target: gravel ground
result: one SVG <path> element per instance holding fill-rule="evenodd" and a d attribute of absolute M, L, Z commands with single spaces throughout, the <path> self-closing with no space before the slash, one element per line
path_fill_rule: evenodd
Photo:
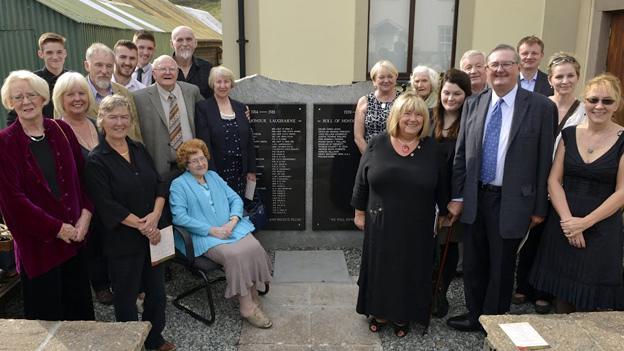
<path fill-rule="evenodd" d="M 165 338 L 174 342 L 180 350 L 236 350 L 242 322 L 238 314 L 238 304 L 232 300 L 225 300 L 223 296 L 225 282 L 220 282 L 215 285 L 213 292 L 217 316 L 215 323 L 211 326 L 207 326 L 174 307 L 171 302 L 174 296 L 196 284 L 198 280 L 179 265 L 171 263 L 172 279 L 167 282 L 167 292 L 169 301 L 166 312 L 167 317 L 166 326 L 163 334 Z M 422 336 L 422 327 L 413 324 L 411 332 L 404 338 L 399 339 L 394 336 L 391 328 L 384 329 L 380 334 L 383 350 L 482 350 L 484 333 L 462 333 L 449 329 L 445 324 L 445 319 L 432 319 L 428 333 Z M 20 289 L 17 288 L 0 300 L 0 318 L 22 318 L 22 301 Z M 458 277 L 452 282 L 449 292 L 449 302 L 451 306 L 449 316 L 465 313 L 462 281 Z M 350 275 L 355 276 L 359 274 L 359 265 L 361 249 L 343 249 Z M 104 306 L 95 302 L 96 319 L 102 321 L 114 321 L 114 312 L 112 306 Z M 205 296 L 200 292 L 185 299 L 185 303 L 200 311 L 204 304 Z M 533 313 L 532 305 L 512 306 L 512 314 Z M 270 257 L 274 259 L 274 252 L 269 252 Z"/>

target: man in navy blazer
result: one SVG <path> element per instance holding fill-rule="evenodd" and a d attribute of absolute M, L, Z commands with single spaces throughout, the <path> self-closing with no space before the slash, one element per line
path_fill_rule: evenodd
<path fill-rule="evenodd" d="M 517 50 L 521 60 L 520 65 L 520 73 L 518 77 L 518 81 L 521 87 L 527 90 L 534 92 L 539 93 L 548 97 L 554 95 L 553 87 L 549 83 L 547 74 L 538 69 L 544 56 L 544 44 L 542 40 L 535 36 L 526 36 L 519 41 L 517 45 Z"/>
<path fill-rule="evenodd" d="M 469 313 L 448 319 L 447 324 L 456 329 L 464 331 L 475 331 L 481 328 L 477 318 L 483 314 L 503 314 L 509 310 L 512 291 L 517 249 L 527 230 L 543 221 L 548 209 L 547 188 L 547 178 L 550 170 L 553 145 L 553 122 L 557 117 L 556 106 L 547 98 L 521 88 L 517 83 L 520 58 L 512 46 L 500 44 L 488 55 L 486 72 L 490 89 L 467 100 L 463 109 L 453 168 L 452 199 L 448 206 L 450 223 L 459 218 L 466 226 L 464 237 L 464 284 L 466 303 Z"/>

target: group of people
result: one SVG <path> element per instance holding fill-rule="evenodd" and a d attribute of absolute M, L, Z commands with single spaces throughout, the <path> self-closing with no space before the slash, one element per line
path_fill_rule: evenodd
<path fill-rule="evenodd" d="M 256 161 L 251 129 L 245 106 L 228 97 L 235 81 L 233 73 L 224 66 L 215 67 L 193 55 L 197 42 L 191 28 L 183 26 L 174 29 L 171 38 L 172 56 L 163 55 L 152 60 L 156 43 L 152 33 L 138 31 L 132 40 L 119 40 L 112 49 L 101 43 L 94 43 L 86 50 L 84 66 L 87 77 L 63 67 L 66 56 L 65 39 L 57 33 L 44 33 L 39 39 L 39 56 L 44 60 L 44 68 L 36 72 L 21 70 L 10 72 L 1 88 L 2 103 L 10 112 L 9 126 L 0 131 L 0 211 L 14 238 L 16 262 L 22 284 L 25 318 L 48 320 L 94 320 L 92 287 L 99 302 L 114 305 L 116 321 L 146 320 L 153 326 L 145 342 L 145 348 L 164 351 L 177 349 L 175 345 L 163 338 L 166 300 L 163 263 L 152 267 L 148 245 L 160 243 L 162 229 L 172 224 L 190 232 L 195 252 L 186 252 L 181 238 L 175 237 L 175 246 L 182 254 L 207 257 L 223 266 L 227 282 L 225 298 L 238 297 L 242 317 L 258 328 L 269 328 L 273 324 L 262 308 L 255 285 L 271 282 L 271 262 L 266 252 L 252 234 L 255 228 L 243 212 L 246 181 L 255 181 Z"/>
<path fill-rule="evenodd" d="M 547 74 L 538 69 L 545 52 L 542 40 L 528 35 L 515 46 L 499 44 L 488 55 L 472 49 L 462 56 L 459 69 L 451 68 L 440 76 L 429 67 L 417 66 L 411 76 L 411 89 L 399 95 L 395 89 L 398 73 L 394 65 L 385 59 L 376 63 L 369 72 L 375 91 L 358 100 L 354 124 L 354 140 L 362 154 L 352 195 L 355 225 L 365 233 L 358 285 L 357 312 L 369 317 L 369 328 L 373 333 L 391 324 L 397 337 L 405 337 L 413 321 L 428 327 L 431 316 L 444 318 L 449 309 L 446 295 L 463 250 L 463 281 L 467 313 L 447 319 L 447 325 L 462 332 L 483 330 L 477 318 L 485 314 L 505 314 L 513 303 L 534 302 L 537 313 L 548 313 L 554 300 L 556 312 L 624 310 L 622 208 L 624 204 L 624 128 L 615 122 L 615 114 L 622 105 L 622 85 L 616 77 L 606 72 L 588 80 L 579 99 L 575 93 L 580 77 L 580 64 L 570 53 L 558 52 L 549 59 Z"/>

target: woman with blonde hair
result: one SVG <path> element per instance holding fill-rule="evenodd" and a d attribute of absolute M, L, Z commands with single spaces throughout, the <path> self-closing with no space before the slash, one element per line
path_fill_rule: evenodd
<path fill-rule="evenodd" d="M 436 206 L 445 211 L 448 200 L 448 189 L 449 181 L 446 177 L 445 162 L 434 139 L 429 136 L 429 120 L 428 109 L 424 101 L 413 92 L 406 92 L 399 96 L 393 105 L 388 120 L 387 132 L 371 139 L 360 161 L 351 202 L 355 209 L 354 222 L 359 229 L 364 231 L 364 241 L 358 282 L 359 288 L 357 312 L 371 317 L 369 324 L 370 332 L 377 332 L 389 322 L 393 323 L 396 336 L 403 337 L 409 332 L 409 322 L 416 322 L 428 326 L 430 313 L 432 282 L 433 256 L 435 241 L 433 234 Z"/>
<path fill-rule="evenodd" d="M 393 103 L 400 93 L 395 88 L 398 75 L 398 71 L 392 62 L 385 60 L 380 60 L 370 69 L 370 76 L 375 90 L 359 99 L 356 108 L 354 120 L 354 141 L 360 152 L 363 154 L 370 139 L 379 134 L 385 132 L 386 128 L 388 115 Z"/>
<path fill-rule="evenodd" d="M 618 78 L 608 73 L 593 78 L 586 84 L 583 95 L 586 118 L 581 124 L 563 129 L 548 180 L 548 188 L 553 208 L 550 212 L 530 278 L 530 283 L 537 289 L 550 293 L 556 297 L 556 309 L 560 314 L 578 311 L 619 310 L 624 309 L 624 284 L 622 263 L 624 239 L 622 232 L 622 210 L 624 200 L 624 129 L 613 120 L 615 114 L 622 105 L 622 87 Z"/>
<path fill-rule="evenodd" d="M 52 95 L 55 108 L 55 117 L 67 123 L 75 134 L 80 146 L 83 157 L 87 159 L 89 153 L 98 145 L 100 136 L 96 126 L 95 116 L 87 116 L 90 107 L 95 105 L 95 100 L 85 77 L 77 72 L 67 72 L 57 80 Z M 89 252 L 90 279 L 97 300 L 102 304 L 109 305 L 113 303 L 113 295 L 110 289 L 107 264 L 103 255 L 100 230 L 101 226 L 97 217 L 94 217 L 90 229 L 90 239 L 86 245 Z"/>
<path fill-rule="evenodd" d="M 218 66 L 211 69 L 208 84 L 214 92 L 213 96 L 196 104 L 195 113 L 195 126 L 198 139 L 203 140 L 212 152 L 212 165 L 215 170 L 240 197 L 244 196 L 247 181 L 256 182 L 256 157 L 253 138 L 253 132 L 248 119 L 245 114 L 246 108 L 242 103 L 230 98 L 230 93 L 235 84 L 233 71 L 224 66 Z"/>

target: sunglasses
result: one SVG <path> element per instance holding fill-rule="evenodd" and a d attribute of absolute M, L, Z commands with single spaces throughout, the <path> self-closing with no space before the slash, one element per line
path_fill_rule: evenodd
<path fill-rule="evenodd" d="M 602 102 L 603 105 L 608 106 L 609 106 L 615 103 L 615 100 L 610 98 L 605 98 L 601 99 L 596 97 L 589 97 L 585 99 L 587 103 L 594 104 L 594 105 L 600 103 L 598 102 Z"/>

